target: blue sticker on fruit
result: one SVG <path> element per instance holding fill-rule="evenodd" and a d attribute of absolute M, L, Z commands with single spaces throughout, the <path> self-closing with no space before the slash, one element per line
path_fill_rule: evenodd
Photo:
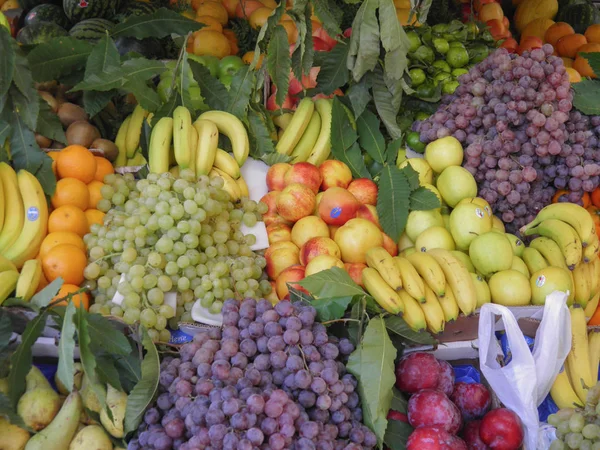
<path fill-rule="evenodd" d="M 192 342 L 193 338 L 194 337 L 186 333 L 179 329 L 177 330 L 171 330 L 171 337 L 169 343 L 174 345 L 178 345 L 187 343 Z"/>
<path fill-rule="evenodd" d="M 38 208 L 32 206 L 27 209 L 26 216 L 28 220 L 33 222 L 34 221 L 38 220 L 40 214 Z"/>
<path fill-rule="evenodd" d="M 341 214 L 342 212 L 342 208 L 340 207 L 336 207 L 332 209 L 330 213 L 330 217 L 336 219 L 334 218 L 338 218 Z"/>

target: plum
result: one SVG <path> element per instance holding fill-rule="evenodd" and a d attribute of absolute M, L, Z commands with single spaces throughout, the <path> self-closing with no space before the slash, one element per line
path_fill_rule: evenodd
<path fill-rule="evenodd" d="M 441 369 L 440 372 L 440 377 L 436 389 L 442 391 L 448 396 L 452 394 L 454 387 L 455 377 L 454 370 L 450 364 L 446 361 L 442 360 L 438 360 Z"/>
<path fill-rule="evenodd" d="M 458 437 L 454 435 L 451 435 L 449 440 L 447 441 L 449 446 L 448 448 L 454 450 L 469 450 L 465 441 Z"/>
<path fill-rule="evenodd" d="M 419 392 L 411 397 L 408 403 L 408 415 L 409 423 L 415 428 L 432 426 L 439 427 L 452 434 L 456 434 L 461 427 L 462 423 L 460 410 L 450 400 L 443 392 L 431 389 L 427 389 Z"/>
<path fill-rule="evenodd" d="M 467 421 L 471 420 L 480 419 L 490 410 L 491 404 L 491 395 L 488 389 L 483 385 L 479 383 L 469 383 L 459 382 L 454 385 L 454 389 L 449 398 L 454 402 L 461 412 L 463 420 Z"/>
<path fill-rule="evenodd" d="M 520 448 L 523 442 L 524 436 L 524 431 L 520 420 L 517 414 L 512 411 L 505 408 L 500 408 L 489 411 L 481 420 L 480 429 L 480 434 L 481 440 L 493 450 L 516 450 Z"/>
<path fill-rule="evenodd" d="M 432 354 L 423 352 L 416 352 L 408 355 L 401 359 L 396 369 L 396 385 L 400 391 L 411 393 L 415 393 L 424 389 L 435 389 L 439 383 L 440 377 L 441 367 L 438 361 Z"/>
<path fill-rule="evenodd" d="M 387 416 L 387 419 L 390 420 L 402 421 L 403 422 L 408 423 L 408 419 L 407 415 L 398 411 L 392 410 L 390 409 Z"/>
<path fill-rule="evenodd" d="M 414 430 L 408 438 L 406 446 L 406 450 L 468 450 L 466 444 L 459 438 L 438 427 L 422 427 Z"/>
<path fill-rule="evenodd" d="M 480 420 L 474 420 L 476 421 L 467 422 L 464 427 L 462 432 L 462 436 L 467 445 L 468 450 L 489 450 L 489 447 L 481 440 L 479 431 L 481 422 Z"/>

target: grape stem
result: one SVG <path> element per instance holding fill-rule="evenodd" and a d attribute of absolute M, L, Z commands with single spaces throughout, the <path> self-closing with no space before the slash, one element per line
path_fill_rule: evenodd
<path fill-rule="evenodd" d="M 93 263 L 97 263 L 103 260 L 111 257 L 116 256 L 122 255 L 123 252 L 117 252 L 119 253 L 114 253 L 106 255 L 95 260 Z"/>
<path fill-rule="evenodd" d="M 357 319 L 348 318 L 346 319 L 337 319 L 324 322 L 322 322 L 323 325 L 327 325 L 328 324 L 342 322 L 340 323 L 351 322 L 361 322 L 361 320 Z"/>

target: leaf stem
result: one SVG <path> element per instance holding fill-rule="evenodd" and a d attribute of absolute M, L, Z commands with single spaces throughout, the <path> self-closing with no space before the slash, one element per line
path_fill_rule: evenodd
<path fill-rule="evenodd" d="M 346 318 L 348 319 L 337 319 L 324 322 L 321 323 L 324 325 L 325 325 L 338 322 L 346 323 L 344 322 L 361 322 L 360 320 L 356 319 Z"/>

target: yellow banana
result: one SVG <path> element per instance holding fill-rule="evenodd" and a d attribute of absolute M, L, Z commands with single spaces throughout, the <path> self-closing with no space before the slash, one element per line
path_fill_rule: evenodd
<path fill-rule="evenodd" d="M 598 254 L 600 247 L 600 241 L 597 236 L 589 241 L 588 246 L 583 248 L 583 258 L 584 262 L 588 263 L 595 259 L 598 259 Z"/>
<path fill-rule="evenodd" d="M 585 308 L 590 298 L 591 286 L 590 273 L 588 264 L 582 262 L 572 271 L 574 291 L 574 302 L 579 304 L 583 308 Z"/>
<path fill-rule="evenodd" d="M 600 272 L 599 274 L 600 266 L 600 258 L 595 258 L 589 263 L 590 279 L 591 283 L 590 288 L 590 297 L 594 297 L 600 288 Z"/>
<path fill-rule="evenodd" d="M 14 242 L 19 235 L 22 228 L 24 219 L 23 202 L 19 188 L 17 178 L 17 174 L 9 164 L 2 162 L 0 165 L 0 182 L 3 186 L 5 215 L 4 225 L 0 234 L 0 254 Z"/>
<path fill-rule="evenodd" d="M 273 123 L 282 130 L 286 130 L 285 129 L 289 124 L 293 117 L 293 113 L 285 113 L 280 115 L 273 117 Z"/>
<path fill-rule="evenodd" d="M 307 160 L 311 153 L 318 138 L 321 127 L 321 118 L 318 111 L 314 111 L 306 129 L 302 135 L 302 136 L 294 148 L 291 154 L 294 162 L 303 162 Z"/>
<path fill-rule="evenodd" d="M 222 189 L 229 193 L 233 202 L 237 201 L 241 198 L 242 194 L 241 190 L 236 181 L 227 174 L 214 167 L 209 173 L 209 177 L 213 178 L 218 176 L 224 180 L 224 185 Z"/>
<path fill-rule="evenodd" d="M 138 104 L 132 113 L 130 122 L 127 128 L 127 132 L 125 140 L 125 147 L 127 155 L 127 158 L 132 158 L 139 147 L 140 137 L 144 120 L 149 113 Z"/>
<path fill-rule="evenodd" d="M 197 130 L 192 126 L 189 127 L 190 137 L 190 151 L 191 153 L 189 169 L 195 173 L 196 169 L 196 165 L 197 155 L 196 155 L 199 137 Z"/>
<path fill-rule="evenodd" d="M 544 268 L 548 267 L 548 263 L 543 256 L 539 251 L 530 247 L 526 247 L 523 252 L 522 258 L 526 265 L 530 273 L 534 273 Z"/>
<path fill-rule="evenodd" d="M 560 248 L 565 260 L 566 264 L 570 270 L 573 270 L 577 264 L 582 260 L 582 242 L 576 230 L 570 225 L 562 220 L 554 219 L 548 219 L 543 221 L 536 226 L 526 230 L 524 235 L 528 236 L 536 234 L 547 237 L 555 241 Z M 590 214 L 586 211 L 588 215 Z"/>
<path fill-rule="evenodd" d="M 190 136 L 190 129 L 192 125 L 191 115 L 188 109 L 183 106 L 177 106 L 173 112 L 173 143 L 175 158 L 175 160 L 182 170 L 190 167 L 193 154 L 191 147 Z"/>
<path fill-rule="evenodd" d="M 369 267 L 366 267 L 362 272 L 362 280 L 366 290 L 384 310 L 393 314 L 398 314 L 404 312 L 405 308 L 403 303 L 397 292 L 388 285 L 383 279 L 377 270 Z"/>
<path fill-rule="evenodd" d="M 411 329 L 418 332 L 423 331 L 427 329 L 427 323 L 425 315 L 418 302 L 405 291 L 401 290 L 397 292 L 404 305 L 404 312 L 402 317 Z"/>
<path fill-rule="evenodd" d="M 432 334 L 437 334 L 443 331 L 445 326 L 444 313 L 442 308 L 434 293 L 429 287 L 425 285 L 425 294 L 426 302 L 419 304 L 425 316 L 428 328 Z"/>
<path fill-rule="evenodd" d="M 577 233 L 583 246 L 587 247 L 596 234 L 595 226 L 589 212 L 577 204 L 569 203 L 557 203 L 551 204 L 543 208 L 536 216 L 534 220 L 520 229 L 521 233 L 527 236 L 536 233 L 529 233 L 530 229 L 537 226 L 548 219 L 557 219 L 570 225 Z"/>
<path fill-rule="evenodd" d="M 225 151 L 221 149 L 217 149 L 214 161 L 213 166 L 226 173 L 232 178 L 237 180 L 241 176 L 240 168 L 236 161 L 230 154 Z"/>
<path fill-rule="evenodd" d="M 317 141 L 314 145 L 311 153 L 306 161 L 319 167 L 329 156 L 331 151 L 331 130 L 332 108 L 332 99 L 319 99 L 315 101 L 315 107 L 319 114 L 321 119 L 321 127 Z"/>
<path fill-rule="evenodd" d="M 4 189 L 2 180 L 0 178 L 0 233 L 3 229 L 4 223 L 5 221 L 6 197 L 4 193 Z"/>
<path fill-rule="evenodd" d="M 375 247 L 368 250 L 365 255 L 367 265 L 371 268 L 376 269 L 385 282 L 393 289 L 397 291 L 402 288 L 402 282 L 401 275 L 391 255 L 382 247 Z"/>
<path fill-rule="evenodd" d="M 217 127 L 219 132 L 228 137 L 231 143 L 232 149 L 235 159 L 241 168 L 248 157 L 250 147 L 248 135 L 243 123 L 235 115 L 222 111 L 207 111 L 199 116 L 198 120 L 211 120 Z"/>
<path fill-rule="evenodd" d="M 422 303 L 426 302 L 425 295 L 425 291 L 423 279 L 419 275 L 414 266 L 406 258 L 399 256 L 393 258 L 395 264 L 400 274 L 402 281 L 402 285 L 409 295 L 410 295 L 418 301 Z"/>
<path fill-rule="evenodd" d="M 597 292 L 590 300 L 587 305 L 585 309 L 585 316 L 588 318 L 592 317 L 596 310 L 600 301 L 600 292 Z"/>
<path fill-rule="evenodd" d="M 151 173 L 163 173 L 169 171 L 169 156 L 173 132 L 173 119 L 169 117 L 163 117 L 155 124 L 152 130 L 149 147 L 149 169 Z"/>
<path fill-rule="evenodd" d="M 17 271 L 18 270 L 16 266 L 14 265 L 12 261 L 6 258 L 0 254 L 0 273 L 9 270 Z"/>
<path fill-rule="evenodd" d="M 491 302 L 491 293 L 488 285 L 486 281 L 478 274 L 470 273 L 472 279 L 476 289 L 477 293 L 477 309 L 484 305 L 483 304 Z"/>
<path fill-rule="evenodd" d="M 551 398 L 560 409 L 582 407 L 586 403 L 581 401 L 574 389 L 567 374 L 567 363 L 565 360 L 565 367 L 563 367 L 555 379 L 550 391 Z"/>
<path fill-rule="evenodd" d="M 19 277 L 18 271 L 8 270 L 0 273 L 0 305 L 5 301 L 14 290 L 17 284 L 17 281 Z"/>
<path fill-rule="evenodd" d="M 475 310 L 477 303 L 477 295 L 476 290 L 468 271 L 450 252 L 444 249 L 430 249 L 427 253 L 434 257 L 442 269 L 446 279 L 454 294 L 459 307 L 462 313 L 466 315 L 470 314 Z"/>
<path fill-rule="evenodd" d="M 449 285 L 445 285 L 445 294 L 443 297 L 437 296 L 437 298 L 444 313 L 444 318 L 446 322 L 452 322 L 457 319 L 460 313 L 459 307 L 453 292 Z"/>
<path fill-rule="evenodd" d="M 147 162 L 140 151 L 139 151 L 135 153 L 133 157 L 127 160 L 127 166 L 137 167 L 138 166 L 142 166 L 146 164 Z"/>
<path fill-rule="evenodd" d="M 35 258 L 38 253 L 42 242 L 46 235 L 48 219 L 48 207 L 43 189 L 36 177 L 30 173 L 24 170 L 20 170 L 17 175 L 19 187 L 23 200 L 24 208 L 24 223 L 21 232 L 15 242 L 3 252 L 3 255 L 10 260 L 20 269 L 27 260 Z"/>
<path fill-rule="evenodd" d="M 588 388 L 594 386 L 597 381 L 592 375 L 590 371 L 590 359 L 586 320 L 583 308 L 576 304 L 570 307 L 572 342 L 571 350 L 567 357 L 568 374 L 574 389 L 581 401 L 585 403 Z"/>
<path fill-rule="evenodd" d="M 312 99 L 309 97 L 304 97 L 299 103 L 290 122 L 284 131 L 275 148 L 277 152 L 286 155 L 290 155 L 307 128 L 311 119 L 315 106 Z"/>
<path fill-rule="evenodd" d="M 568 269 L 567 265 L 566 265 L 564 256 L 560 248 L 556 242 L 548 237 L 541 236 L 532 240 L 528 247 L 538 250 L 548 264 L 548 265 Z"/>
<path fill-rule="evenodd" d="M 590 360 L 590 369 L 591 375 L 593 379 L 598 379 L 599 368 L 600 360 L 600 330 L 594 329 L 588 333 L 588 340 Z"/>
<path fill-rule="evenodd" d="M 424 252 L 415 252 L 405 257 L 414 267 L 424 281 L 434 292 L 438 298 L 444 297 L 446 288 L 446 280 L 443 271 L 435 259 L 430 255 Z"/>
<path fill-rule="evenodd" d="M 235 180 L 238 185 L 239 189 L 240 187 L 241 198 L 247 197 L 248 198 L 250 194 L 249 195 L 249 190 L 247 185 L 242 175 L 236 180 Z"/>
<path fill-rule="evenodd" d="M 175 165 L 169 169 L 169 173 L 170 173 L 176 178 L 180 178 L 180 171 L 179 166 Z"/>
<path fill-rule="evenodd" d="M 118 149 L 118 154 L 114 164 L 115 167 L 122 167 L 126 165 L 127 161 L 127 155 L 126 140 L 127 134 L 131 120 L 132 116 L 130 114 L 123 122 L 120 127 L 116 136 L 115 140 L 115 144 Z"/>
<path fill-rule="evenodd" d="M 21 298 L 25 301 L 29 301 L 34 294 L 39 284 L 42 274 L 42 267 L 39 259 L 33 259 L 26 261 L 22 268 L 17 282 L 15 295 L 17 298 Z"/>
<path fill-rule="evenodd" d="M 218 145 L 219 135 L 219 131 L 216 125 L 212 121 L 199 119 L 192 124 L 198 133 L 198 142 L 196 152 L 196 176 L 208 175 L 213 166 L 215 159 Z"/>

